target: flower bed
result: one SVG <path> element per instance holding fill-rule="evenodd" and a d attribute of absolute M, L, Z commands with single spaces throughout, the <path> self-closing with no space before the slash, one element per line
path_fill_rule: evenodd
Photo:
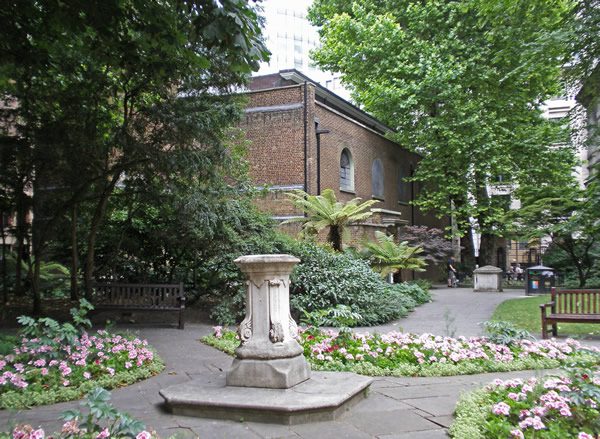
<path fill-rule="evenodd" d="M 78 399 L 95 387 L 111 388 L 132 383 L 159 373 L 164 367 L 162 361 L 148 345 L 147 341 L 136 338 L 111 334 L 105 331 L 98 331 L 94 336 L 85 332 L 71 343 L 44 343 L 35 338 L 23 338 L 12 354 L 0 357 L 0 408 L 20 408 L 69 400 Z"/>
<path fill-rule="evenodd" d="M 594 377 L 589 373 L 579 371 L 567 377 L 553 377 L 540 379 L 532 378 L 526 381 L 519 379 L 505 381 L 497 380 L 486 388 L 464 396 L 458 403 L 456 413 L 457 420 L 450 428 L 451 437 L 462 438 L 564 438 L 595 439 L 600 432 L 600 412 L 598 408 L 600 393 L 600 377 Z"/>
<path fill-rule="evenodd" d="M 429 334 L 417 335 L 408 333 L 392 332 L 385 334 L 368 334 L 328 331 L 312 328 L 300 331 L 298 340 L 303 347 L 305 355 L 314 370 L 352 371 L 361 374 L 375 376 L 441 376 L 557 367 L 566 362 L 576 360 L 588 364 L 596 364 L 598 357 L 582 348 L 579 342 L 569 339 L 564 342 L 549 340 L 536 341 L 524 340 L 516 341 L 509 346 L 491 343 L 486 337 L 458 338 L 436 336 Z M 201 339 L 206 343 L 232 354 L 239 341 L 233 331 L 215 327 L 215 334 Z"/>

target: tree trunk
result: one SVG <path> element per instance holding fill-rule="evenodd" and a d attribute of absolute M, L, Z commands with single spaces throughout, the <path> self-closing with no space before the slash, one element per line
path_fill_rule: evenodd
<path fill-rule="evenodd" d="M 78 217 L 77 206 L 76 204 L 72 207 L 71 218 L 71 259 L 70 288 L 70 292 L 71 300 L 75 301 L 79 299 L 78 288 L 78 267 L 79 263 L 78 256 L 77 233 L 77 219 Z"/>
<path fill-rule="evenodd" d="M 461 247 L 464 249 L 461 253 L 461 261 L 462 265 L 466 271 L 470 272 L 474 269 L 475 265 L 475 261 L 473 243 L 471 233 L 470 229 L 465 235 L 461 237 Z"/>
<path fill-rule="evenodd" d="M 25 218 L 26 213 L 23 199 L 24 195 L 23 191 L 18 191 L 16 203 L 17 210 L 16 217 L 16 248 L 17 246 L 15 262 L 15 296 L 19 297 L 23 295 L 22 270 L 23 254 L 24 250 L 25 228 L 26 223 Z"/>
<path fill-rule="evenodd" d="M 85 296 L 88 301 L 91 297 L 92 291 L 92 281 L 94 269 L 95 247 L 98 230 L 101 222 L 102 222 L 108 203 L 109 198 L 121 174 L 120 172 L 116 172 L 112 177 L 112 179 L 104 189 L 96 207 L 89 229 L 87 241 L 87 250 L 86 261 L 84 271 Z"/>
<path fill-rule="evenodd" d="M 8 301 L 8 291 L 7 276 L 6 253 L 6 238 L 4 228 L 5 228 L 4 219 L 4 212 L 0 212 L 0 223 L 1 243 L 2 247 L 1 251 L 2 261 L 2 274 L 3 296 L 3 304 L 7 305 Z"/>
<path fill-rule="evenodd" d="M 32 311 L 33 315 L 38 316 L 42 315 L 42 307 L 40 285 L 40 273 L 41 255 L 34 255 L 33 267 L 30 266 L 30 272 L 32 269 L 31 282 L 31 286 L 33 297 L 33 307 Z"/>
<path fill-rule="evenodd" d="M 496 245 L 496 236 L 486 233 L 482 233 L 480 241 L 479 258 L 479 266 L 494 265 L 494 256 Z"/>
<path fill-rule="evenodd" d="M 343 251 L 342 250 L 342 239 L 340 227 L 341 226 L 333 225 L 331 226 L 330 226 L 328 239 L 329 241 L 332 245 L 333 249 L 339 252 Z"/>

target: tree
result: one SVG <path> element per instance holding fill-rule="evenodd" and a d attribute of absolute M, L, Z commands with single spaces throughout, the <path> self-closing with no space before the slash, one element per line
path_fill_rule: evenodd
<path fill-rule="evenodd" d="M 361 198 L 355 198 L 345 203 L 338 202 L 332 189 L 325 189 L 321 195 L 310 195 L 303 191 L 299 190 L 287 194 L 294 205 L 305 213 L 306 217 L 293 218 L 284 223 L 301 222 L 305 234 L 310 236 L 315 234 L 326 228 L 329 228 L 327 240 L 328 239 L 335 251 L 342 251 L 344 233 L 347 226 L 369 218 L 372 214 L 369 208 L 378 202 L 377 200 L 370 200 L 360 203 Z"/>
<path fill-rule="evenodd" d="M 560 145 L 564 126 L 544 121 L 538 108 L 541 102 L 558 91 L 561 65 L 557 59 L 564 57 L 564 48 L 551 41 L 543 42 L 538 36 L 562 24 L 573 4 L 565 0 L 521 0 L 494 2 L 481 0 L 439 1 L 316 0 L 308 15 L 313 23 L 320 26 L 322 47 L 314 52 L 314 58 L 321 67 L 341 73 L 343 82 L 351 87 L 354 100 L 396 131 L 390 137 L 423 156 L 413 179 L 422 183 L 417 203 L 421 208 L 457 218 L 460 234 L 469 232 L 473 218 L 482 234 L 481 263 L 488 263 L 491 256 L 493 235 L 502 235 L 503 229 L 502 217 L 510 205 L 507 199 L 490 196 L 490 188 L 500 180 L 505 184 L 523 185 L 564 179 L 556 163 L 573 163 L 573 154 L 569 145 Z M 532 43 L 542 47 L 533 58 L 523 55 Z"/>
<path fill-rule="evenodd" d="M 365 242 L 365 253 L 368 257 L 374 269 L 384 277 L 390 274 L 397 273 L 404 269 L 418 271 L 424 271 L 424 268 L 427 264 L 424 259 L 420 254 L 423 250 L 419 247 L 410 247 L 406 241 L 398 243 L 394 241 L 394 236 L 389 236 L 382 232 L 375 231 L 376 242 Z"/>
<path fill-rule="evenodd" d="M 17 174 L 27 176 L 33 192 L 32 261 L 31 273 L 35 313 L 40 311 L 39 271 L 41 262 L 48 257 L 48 245 L 56 239 L 60 225 L 69 215 L 72 228 L 84 233 L 79 251 L 85 255 L 83 266 L 86 294 L 90 294 L 95 268 L 95 252 L 98 235 L 115 191 L 131 175 L 158 175 L 170 180 L 189 178 L 210 181 L 209 176 L 220 171 L 219 163 L 226 154 L 222 141 L 228 128 L 239 114 L 239 99 L 229 92 L 244 84 L 248 73 L 268 56 L 261 39 L 260 20 L 252 5 L 235 0 L 198 0 L 154 2 L 127 0 L 121 2 L 91 1 L 68 2 L 15 0 L 0 11 L 0 95 L 14 98 L 18 104 L 4 112 L 1 121 L 3 144 L 18 152 Z M 76 241 L 71 237 L 73 265 L 76 270 Z M 88 209 L 89 215 L 81 214 L 80 208 Z"/>
<path fill-rule="evenodd" d="M 526 239 L 549 237 L 553 246 L 562 250 L 576 270 L 580 287 L 584 287 L 596 262 L 595 256 L 600 238 L 600 223 L 598 219 L 598 201 L 600 193 L 598 189 L 598 183 L 594 182 L 584 189 L 580 188 L 577 181 L 573 181 L 570 185 L 562 186 L 543 186 L 536 188 L 528 188 L 520 190 L 520 196 L 522 200 L 522 207 L 508 214 L 507 220 L 512 226 L 512 231 L 516 236 Z"/>
<path fill-rule="evenodd" d="M 439 264 L 446 261 L 453 251 L 452 245 L 451 241 L 445 238 L 442 230 L 425 226 L 403 226 L 400 233 L 401 240 L 407 241 L 408 245 L 419 247 L 422 249 L 422 256 L 428 263 L 435 264 Z"/>

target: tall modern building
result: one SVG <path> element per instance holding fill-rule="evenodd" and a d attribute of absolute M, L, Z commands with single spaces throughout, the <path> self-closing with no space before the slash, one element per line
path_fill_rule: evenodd
<path fill-rule="evenodd" d="M 264 31 L 267 46 L 272 54 L 269 63 L 261 63 L 261 68 L 255 75 L 260 76 L 276 73 L 280 71 L 294 69 L 303 73 L 322 86 L 348 100 L 350 96 L 348 91 L 342 86 L 338 75 L 320 70 L 310 61 L 310 51 L 318 47 L 319 43 L 319 37 L 317 29 L 307 20 L 307 12 L 313 0 L 265 0 L 262 4 L 266 21 Z"/>

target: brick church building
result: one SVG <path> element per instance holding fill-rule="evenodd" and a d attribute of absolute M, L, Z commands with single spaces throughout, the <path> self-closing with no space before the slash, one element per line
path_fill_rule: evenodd
<path fill-rule="evenodd" d="M 334 189 L 338 200 L 347 201 L 355 197 L 380 200 L 373 208 L 374 215 L 364 223 L 351 228 L 352 240 L 357 243 L 365 237 L 372 237 L 374 230 L 386 230 L 397 235 L 397 227 L 404 225 L 424 225 L 441 228 L 447 224 L 431 215 L 425 215 L 409 203 L 417 196 L 418 184 L 405 181 L 405 177 L 410 176 L 420 157 L 386 138 L 391 129 L 379 121 L 296 70 L 283 70 L 278 73 L 253 78 L 246 93 L 248 101 L 241 126 L 250 142 L 249 151 L 250 175 L 256 186 L 269 188 L 268 195 L 258 201 L 259 206 L 281 221 L 300 215 L 285 196 L 285 192 L 299 188 L 311 194 L 319 194 L 326 188 Z"/>

